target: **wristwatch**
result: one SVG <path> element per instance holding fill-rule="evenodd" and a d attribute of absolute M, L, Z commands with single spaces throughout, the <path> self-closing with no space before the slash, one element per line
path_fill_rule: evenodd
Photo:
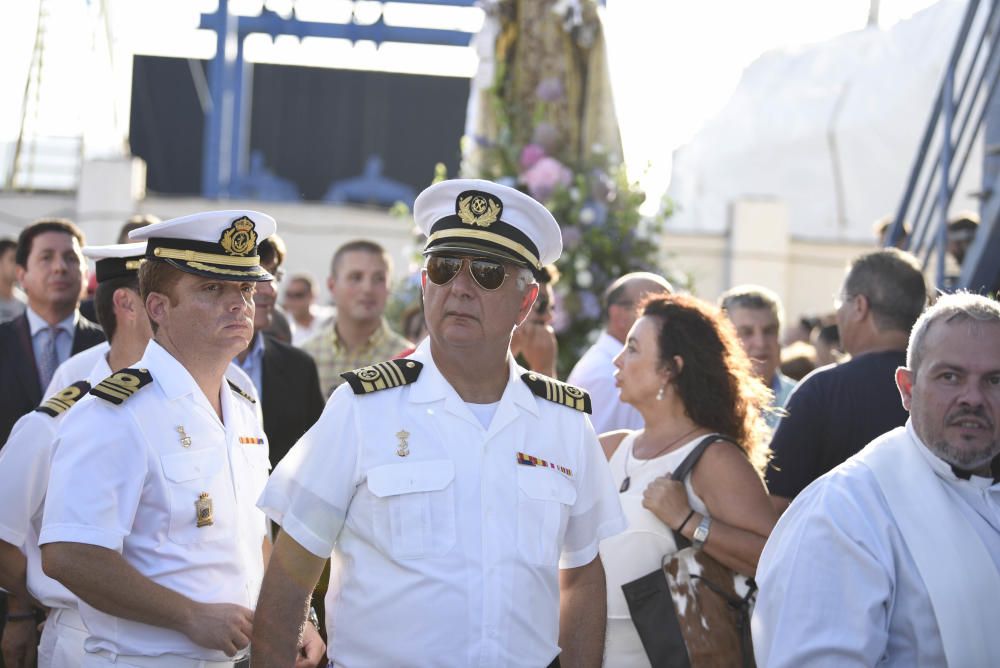
<path fill-rule="evenodd" d="M 694 531 L 692 537 L 692 545 L 695 550 L 700 550 L 709 537 L 711 522 L 711 518 L 706 515 Z"/>
<path fill-rule="evenodd" d="M 307 621 L 311 623 L 315 627 L 318 632 L 320 628 L 320 624 L 319 620 L 318 615 L 314 607 L 310 607 L 309 612 L 307 617 Z"/>

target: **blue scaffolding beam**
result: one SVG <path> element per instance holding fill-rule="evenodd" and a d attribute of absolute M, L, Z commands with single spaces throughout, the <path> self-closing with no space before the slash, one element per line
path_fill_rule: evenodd
<path fill-rule="evenodd" d="M 298 20 L 293 13 L 288 19 L 266 9 L 258 16 L 237 16 L 229 12 L 228 0 L 220 0 L 215 12 L 201 14 L 199 28 L 216 32 L 217 51 L 208 68 L 208 79 L 211 102 L 205 112 L 205 129 L 203 144 L 202 194 L 208 198 L 227 198 L 244 173 L 249 144 L 252 79 L 252 68 L 244 59 L 243 43 L 248 34 L 257 33 L 272 36 L 319 37 L 361 41 L 462 46 L 468 46 L 472 35 L 463 31 L 385 25 L 382 15 L 372 24 L 334 23 Z M 397 2 L 467 7 L 474 5 L 474 0 L 393 0 Z"/>

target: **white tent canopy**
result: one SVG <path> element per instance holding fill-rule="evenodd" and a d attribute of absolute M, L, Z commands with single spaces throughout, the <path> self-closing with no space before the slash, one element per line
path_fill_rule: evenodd
<path fill-rule="evenodd" d="M 769 52 L 746 69 L 737 90 L 722 112 L 702 129 L 689 144 L 676 151 L 669 194 L 678 209 L 668 225 L 678 231 L 724 232 L 728 225 L 728 205 L 736 198 L 751 196 L 777 197 L 788 204 L 790 232 L 794 237 L 836 241 L 871 241 L 873 222 L 898 207 L 967 3 L 961 0 L 944 0 L 887 31 L 870 29 L 849 33 L 824 43 L 789 52 Z M 977 201 L 968 195 L 980 189 L 981 147 L 971 156 L 952 208 L 977 208 Z"/>

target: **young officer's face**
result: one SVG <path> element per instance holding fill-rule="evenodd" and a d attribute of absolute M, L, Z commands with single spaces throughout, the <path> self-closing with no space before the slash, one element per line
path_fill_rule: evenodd
<path fill-rule="evenodd" d="M 179 351 L 201 354 L 213 360 L 230 359 L 248 347 L 253 334 L 255 282 L 226 281 L 184 273 L 171 290 L 173 300 L 162 299 L 158 309 L 150 311 L 160 327 L 156 338 L 166 337 Z"/>

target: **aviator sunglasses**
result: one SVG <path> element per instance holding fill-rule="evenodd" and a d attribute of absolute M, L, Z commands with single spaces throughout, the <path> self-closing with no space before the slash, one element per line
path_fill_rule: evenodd
<path fill-rule="evenodd" d="M 471 275 L 476 283 L 484 290 L 493 291 L 500 288 L 508 274 L 502 264 L 491 260 L 462 258 L 438 255 L 428 257 L 425 267 L 429 280 L 436 285 L 442 286 L 447 284 L 459 274 L 464 264 L 468 262 Z"/>

